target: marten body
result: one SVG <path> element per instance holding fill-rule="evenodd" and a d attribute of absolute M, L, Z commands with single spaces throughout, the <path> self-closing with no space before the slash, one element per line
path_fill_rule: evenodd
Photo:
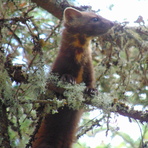
<path fill-rule="evenodd" d="M 88 88 L 88 89 L 92 89 L 94 86 L 94 75 L 91 55 L 90 44 L 92 37 L 106 33 L 113 25 L 113 23 L 93 13 L 89 12 L 81 12 L 75 9 L 71 8 L 67 8 L 64 12 L 64 25 L 65 27 L 62 34 L 61 46 L 57 57 L 53 65 L 52 70 L 53 73 L 57 73 L 65 80 L 69 82 L 74 81 L 78 83 L 84 82 Z M 33 143 L 33 148 L 71 148 L 73 143 L 75 139 L 75 135 L 78 123 L 82 113 L 81 111 L 70 109 L 66 106 L 59 109 L 57 114 L 48 114 L 44 117 L 42 122 L 36 135 L 35 134 L 35 139 Z"/>

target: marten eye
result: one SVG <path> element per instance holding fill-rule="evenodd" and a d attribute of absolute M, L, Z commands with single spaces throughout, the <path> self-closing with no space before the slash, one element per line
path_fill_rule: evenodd
<path fill-rule="evenodd" d="M 92 19 L 93 22 L 98 22 L 99 20 L 99 18 L 95 17 L 93 18 Z"/>

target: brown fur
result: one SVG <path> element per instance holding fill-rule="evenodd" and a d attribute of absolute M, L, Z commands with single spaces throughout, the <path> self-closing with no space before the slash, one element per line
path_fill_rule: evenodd
<path fill-rule="evenodd" d="M 84 82 L 88 88 L 94 88 L 94 74 L 91 55 L 90 44 L 91 39 L 95 36 L 100 35 L 107 32 L 113 25 L 113 23 L 93 13 L 89 12 L 81 12 L 72 8 L 67 8 L 64 12 L 64 24 L 65 28 L 62 34 L 61 46 L 57 57 L 53 65 L 52 70 L 53 73 L 58 73 L 61 77 L 66 74 L 71 75 L 75 79 L 76 83 Z M 39 129 L 35 136 L 35 140 L 33 143 L 33 148 L 71 148 L 73 143 L 75 139 L 75 135 L 78 123 L 82 113 L 81 111 L 69 109 L 66 105 L 64 108 L 60 108 L 57 114 L 47 114 L 43 120 Z"/>

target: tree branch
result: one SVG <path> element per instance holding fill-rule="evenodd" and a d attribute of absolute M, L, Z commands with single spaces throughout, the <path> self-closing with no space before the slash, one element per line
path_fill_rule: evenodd
<path fill-rule="evenodd" d="M 72 6 L 65 0 L 33 0 L 31 1 L 37 4 L 37 6 L 39 6 L 44 9 L 48 11 L 48 12 L 52 14 L 59 19 L 62 19 L 63 15 L 63 10 L 67 7 Z"/>
<path fill-rule="evenodd" d="M 89 6 L 82 6 L 80 7 L 74 6 L 70 4 L 69 3 L 67 0 L 30 0 L 33 2 L 37 4 L 37 6 L 39 6 L 44 9 L 48 11 L 50 13 L 56 17 L 61 20 L 63 17 L 63 12 L 66 7 L 72 7 L 77 9 L 83 11 L 91 7 Z"/>
<path fill-rule="evenodd" d="M 144 111 L 141 111 L 135 110 L 132 108 L 131 108 L 124 103 L 118 101 L 114 101 L 113 99 L 113 102 L 109 104 L 108 105 L 109 108 L 111 108 L 110 111 L 116 113 L 117 113 L 123 116 L 128 117 L 133 119 L 138 120 L 141 122 L 148 122 L 148 110 Z M 51 82 L 47 82 L 46 89 L 47 87 L 47 91 L 52 91 L 56 93 L 63 94 L 63 93 L 66 89 L 58 87 L 57 87 L 55 83 L 53 83 L 50 81 Z M 102 105 L 99 105 L 99 106 L 94 103 L 91 102 L 93 102 L 93 98 L 91 101 L 86 101 L 84 102 L 85 104 L 94 106 L 101 109 L 104 109 Z M 47 100 L 46 100 L 37 100 L 35 101 L 31 101 L 30 103 L 36 103 L 49 104 L 54 102 Z M 105 100 L 103 100 L 102 104 L 105 104 Z M 19 103 L 29 103 L 28 102 L 22 102 Z M 46 99 L 46 97 L 43 98 Z"/>
<path fill-rule="evenodd" d="M 141 122 L 148 122 L 148 110 L 144 111 L 145 112 L 141 111 L 135 110 L 131 108 L 130 108 L 126 105 L 122 103 L 119 103 L 117 106 L 117 111 L 116 112 L 123 116 L 135 119 L 135 120 L 139 120 Z"/>

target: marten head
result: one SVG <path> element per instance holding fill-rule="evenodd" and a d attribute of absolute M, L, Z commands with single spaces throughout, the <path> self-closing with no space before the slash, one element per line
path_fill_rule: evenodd
<path fill-rule="evenodd" d="M 69 32 L 75 33 L 86 34 L 88 36 L 97 36 L 105 33 L 114 25 L 113 22 L 110 21 L 92 12 L 82 12 L 73 8 L 69 7 L 65 9 L 64 14 L 64 25 Z"/>

